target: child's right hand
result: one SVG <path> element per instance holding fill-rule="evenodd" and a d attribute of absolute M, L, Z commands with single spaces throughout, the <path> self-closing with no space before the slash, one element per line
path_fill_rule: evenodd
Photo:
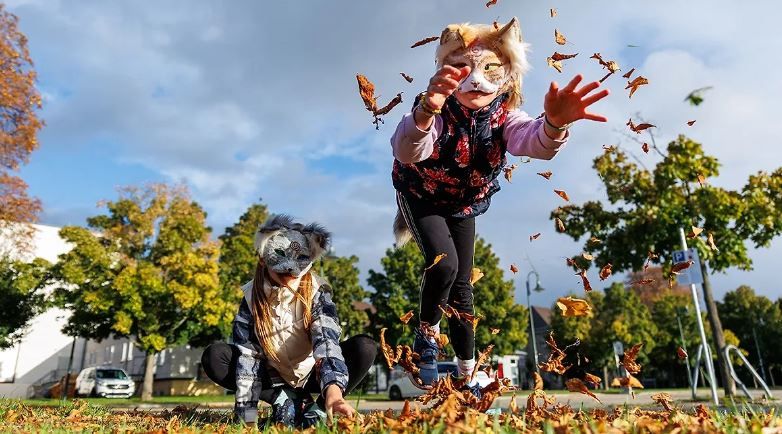
<path fill-rule="evenodd" d="M 431 77 L 426 93 L 426 98 L 428 106 L 433 109 L 441 109 L 445 103 L 446 98 L 452 94 L 460 85 L 461 81 L 470 74 L 471 68 L 467 66 L 459 68 L 449 65 L 444 65 Z"/>

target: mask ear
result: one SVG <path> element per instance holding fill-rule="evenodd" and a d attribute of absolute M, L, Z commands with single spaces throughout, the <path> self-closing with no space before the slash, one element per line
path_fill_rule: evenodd
<path fill-rule="evenodd" d="M 519 21 L 515 16 L 504 26 L 498 30 L 500 40 L 504 43 L 517 43 L 522 41 Z"/>
<path fill-rule="evenodd" d="M 323 227 L 314 223 L 306 226 L 301 230 L 302 234 L 308 239 L 310 248 L 310 254 L 313 262 L 320 258 L 329 248 L 331 241 L 331 234 Z"/>
<path fill-rule="evenodd" d="M 258 256 L 262 256 L 267 241 L 284 229 L 291 228 L 294 224 L 292 218 L 289 216 L 280 214 L 282 215 L 273 215 L 262 225 L 261 225 L 256 233 L 254 243 L 254 250 Z"/>

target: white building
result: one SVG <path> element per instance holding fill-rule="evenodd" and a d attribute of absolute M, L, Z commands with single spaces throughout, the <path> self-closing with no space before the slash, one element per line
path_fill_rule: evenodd
<path fill-rule="evenodd" d="M 21 342 L 12 348 L 0 351 L 0 397 L 19 398 L 29 397 L 44 390 L 65 375 L 70 357 L 73 351 L 71 372 L 76 374 L 83 368 L 95 366 L 109 366 L 123 368 L 131 377 L 140 382 L 144 374 L 144 353 L 132 346 L 129 339 L 107 339 L 100 342 L 82 339 L 74 339 L 63 334 L 61 330 L 68 316 L 68 311 L 53 308 L 35 318 Z M 216 394 L 224 391 L 202 375 L 200 368 L 201 349 L 183 346 L 166 350 L 156 356 L 155 388 L 154 393 L 160 395 L 183 394 Z M 52 263 L 56 262 L 58 255 L 67 252 L 70 247 L 58 234 L 60 228 L 42 225 L 34 225 L 36 230 L 32 253 L 16 257 L 25 261 L 38 256 Z"/>

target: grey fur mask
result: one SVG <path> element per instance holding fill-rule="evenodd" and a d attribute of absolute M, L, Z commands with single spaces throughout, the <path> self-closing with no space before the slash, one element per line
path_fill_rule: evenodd
<path fill-rule="evenodd" d="M 255 244 L 256 253 L 262 258 L 267 268 L 278 274 L 288 274 L 300 277 L 309 271 L 313 263 L 327 250 L 330 243 L 331 236 L 322 226 L 315 224 L 305 225 L 294 223 L 292 218 L 286 215 L 277 215 L 272 217 L 260 227 L 256 235 Z"/>

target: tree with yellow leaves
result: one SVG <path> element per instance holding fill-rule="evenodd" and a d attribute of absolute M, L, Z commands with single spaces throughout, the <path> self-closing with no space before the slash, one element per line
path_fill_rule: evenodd
<path fill-rule="evenodd" d="M 123 188 L 118 200 L 105 203 L 108 213 L 87 219 L 89 228 L 69 226 L 60 230 L 60 236 L 73 245 L 73 249 L 61 256 L 53 268 L 53 277 L 58 283 L 56 293 L 59 305 L 73 312 L 63 330 L 70 335 L 103 340 L 109 336 L 130 337 L 146 354 L 146 366 L 141 400 L 151 399 L 155 354 L 175 345 L 201 345 L 220 338 L 234 313 L 233 298 L 223 293 L 226 289 L 219 284 L 218 273 L 219 244 L 210 239 L 211 229 L 205 225 L 206 214 L 199 205 L 190 199 L 185 189 L 159 185 L 142 188 Z"/>

